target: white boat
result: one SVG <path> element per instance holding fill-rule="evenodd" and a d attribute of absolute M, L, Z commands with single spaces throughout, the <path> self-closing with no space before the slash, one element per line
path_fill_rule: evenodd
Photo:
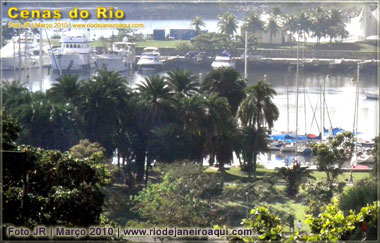
<path fill-rule="evenodd" d="M 13 37 L 0 51 L 1 61 L 1 70 L 12 70 L 30 68 L 35 68 L 42 67 L 50 65 L 50 60 L 47 46 L 42 43 L 40 48 L 40 39 L 39 35 L 34 34 L 31 32 L 25 32 L 18 36 Z"/>
<path fill-rule="evenodd" d="M 92 51 L 90 47 L 90 42 L 86 35 L 82 35 L 80 36 L 62 36 L 60 41 L 61 43 L 61 48 L 53 50 L 50 56 L 51 61 L 51 65 L 53 70 L 64 71 L 80 71 L 89 70 L 94 67 L 95 61 Z"/>
<path fill-rule="evenodd" d="M 160 54 L 157 47 L 147 47 L 145 48 L 144 48 L 143 52 L 138 62 L 137 61 L 137 66 L 138 70 L 159 70 L 163 68 L 163 63 L 160 59 Z"/>
<path fill-rule="evenodd" d="M 295 152 L 296 144 L 294 143 L 288 143 L 290 144 L 286 144 L 281 147 L 280 151 L 283 152 Z"/>
<path fill-rule="evenodd" d="M 367 99 L 371 99 L 378 100 L 379 96 L 379 95 L 380 94 L 376 93 L 365 92 L 365 95 Z"/>
<path fill-rule="evenodd" d="M 105 67 L 109 71 L 121 71 L 132 70 L 135 63 L 135 54 L 134 43 L 128 42 L 114 42 L 112 45 L 112 49 L 106 54 L 98 55 L 96 58 L 96 65 L 98 69 Z"/>
<path fill-rule="evenodd" d="M 268 148 L 272 151 L 280 151 L 282 146 L 283 146 L 283 143 L 280 141 L 274 141 L 270 144 L 270 148 Z"/>
<path fill-rule="evenodd" d="M 235 68 L 236 66 L 231 55 L 226 51 L 222 51 L 224 52 L 220 55 L 216 56 L 214 60 L 211 65 L 211 67 L 215 70 L 219 68 Z"/>

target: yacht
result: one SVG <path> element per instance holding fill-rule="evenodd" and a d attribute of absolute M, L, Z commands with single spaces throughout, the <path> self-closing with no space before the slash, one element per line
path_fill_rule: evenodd
<path fill-rule="evenodd" d="M 125 41 L 121 42 L 113 42 L 111 50 L 109 50 L 107 54 L 98 55 L 96 58 L 96 65 L 98 69 L 105 68 L 109 71 L 121 71 L 132 70 L 135 63 L 135 52 L 134 43 Z"/>
<path fill-rule="evenodd" d="M 89 70 L 95 66 L 95 59 L 93 55 L 92 51 L 90 47 L 90 41 L 86 35 L 82 35 L 80 36 L 62 36 L 60 42 L 62 47 L 52 51 L 50 56 L 52 69 L 60 71 L 80 71 Z"/>
<path fill-rule="evenodd" d="M 5 46 L 1 48 L 0 54 L 1 58 L 1 70 L 12 70 L 30 68 L 35 68 L 42 67 L 50 65 L 50 61 L 47 46 L 42 43 L 40 44 L 40 36 L 35 34 L 31 32 L 24 32 L 18 36 L 14 36 Z"/>
<path fill-rule="evenodd" d="M 143 52 L 138 62 L 137 61 L 137 66 L 138 70 L 159 70 L 163 68 L 163 63 L 160 59 L 160 54 L 157 47 L 147 47 L 145 48 L 144 48 Z"/>
<path fill-rule="evenodd" d="M 219 55 L 214 58 L 216 59 L 212 62 L 211 67 L 215 70 L 219 68 L 235 68 L 235 64 L 232 57 L 227 51 L 223 51 L 222 54 Z"/>

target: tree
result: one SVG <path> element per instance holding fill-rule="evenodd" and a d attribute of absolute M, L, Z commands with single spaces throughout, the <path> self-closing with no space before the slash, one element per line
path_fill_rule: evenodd
<path fill-rule="evenodd" d="M 198 77 L 194 75 L 194 74 L 187 70 L 183 70 L 177 69 L 176 70 L 168 72 L 168 76 L 166 79 L 169 89 L 177 95 L 177 96 L 182 97 L 186 96 L 188 97 L 198 92 L 199 86 Z"/>
<path fill-rule="evenodd" d="M 194 27 L 195 30 L 198 35 L 201 34 L 201 30 L 200 26 L 205 27 L 206 25 L 201 17 L 197 16 L 192 19 L 194 20 L 192 20 L 190 25 Z"/>
<path fill-rule="evenodd" d="M 278 32 L 279 32 L 280 28 L 278 24 L 277 25 L 277 20 L 272 16 L 271 16 L 268 21 L 267 26 L 266 24 L 265 29 L 268 33 L 269 31 L 271 43 L 272 45 L 272 41 L 274 35 L 275 37 Z"/>
<path fill-rule="evenodd" d="M 174 165 L 165 175 L 161 183 L 148 183 L 147 187 L 143 190 L 135 197 L 136 209 L 143 218 L 150 221 L 153 225 L 158 226 L 195 227 L 204 227 L 210 226 L 216 220 L 212 215 L 215 211 L 209 202 L 215 191 L 221 191 L 221 185 L 218 179 L 203 172 L 202 167 L 189 163 L 184 163 L 181 165 Z"/>
<path fill-rule="evenodd" d="M 353 186 L 349 188 L 339 195 L 338 201 L 338 205 L 340 209 L 347 213 L 351 210 L 356 210 L 354 211 L 359 212 L 361 208 L 366 206 L 367 204 L 371 204 L 377 200 L 377 192 L 378 186 L 376 182 L 370 181 L 360 181 Z"/>
<path fill-rule="evenodd" d="M 243 156 L 245 162 L 242 169 L 248 171 L 248 178 L 251 178 L 252 171 L 256 171 L 256 158 L 257 154 L 262 153 L 269 152 L 268 140 L 267 139 L 268 137 L 266 131 L 262 129 L 257 130 L 254 126 L 244 126 L 242 129 L 242 134 L 241 145 Z"/>
<path fill-rule="evenodd" d="M 143 83 L 139 84 L 137 88 L 139 92 L 139 101 L 142 106 L 142 115 L 141 113 L 143 125 L 142 137 L 146 148 L 140 162 L 145 161 L 145 153 L 147 152 L 146 168 L 145 173 L 146 173 L 145 178 L 146 184 L 149 177 L 149 168 L 151 164 L 153 159 L 152 155 L 153 155 L 151 148 L 147 147 L 146 143 L 152 136 L 152 130 L 156 128 L 162 128 L 166 122 L 170 121 L 170 117 L 173 115 L 174 107 L 174 98 L 173 93 L 170 89 L 164 77 L 162 77 L 155 75 L 145 79 Z"/>
<path fill-rule="evenodd" d="M 246 86 L 246 81 L 241 77 L 239 72 L 232 68 L 219 68 L 221 69 L 211 71 L 205 78 L 201 86 L 201 92 L 218 94 L 216 95 L 227 98 L 232 114 L 235 115 L 237 111 L 238 107 L 240 103 L 244 97 L 244 91 L 243 91 Z"/>
<path fill-rule="evenodd" d="M 321 38 L 326 36 L 326 30 L 328 27 L 327 19 L 328 19 L 327 13 L 325 9 L 321 7 L 320 7 L 316 9 L 312 12 L 311 23 L 312 23 L 311 28 L 311 29 L 313 32 L 313 36 L 317 37 L 317 44 L 319 44 Z"/>
<path fill-rule="evenodd" d="M 255 12 L 252 12 L 248 13 L 244 20 L 243 28 L 248 31 L 254 33 L 256 33 L 264 30 L 264 22 L 261 20 L 259 15 Z"/>
<path fill-rule="evenodd" d="M 331 43 L 333 39 L 337 39 L 340 35 L 341 39 L 342 39 L 346 37 L 345 25 L 343 22 L 343 18 L 340 11 L 336 9 L 331 9 L 327 14 L 327 24 L 326 35 L 328 35 L 330 39 L 330 43 Z"/>
<path fill-rule="evenodd" d="M 288 196 L 292 197 L 296 195 L 297 194 L 299 190 L 299 186 L 308 179 L 315 179 L 311 174 L 312 172 L 307 168 L 309 167 L 301 167 L 299 163 L 295 163 L 292 167 L 283 167 L 278 170 L 278 176 L 282 178 L 287 182 L 287 186 L 286 191 Z"/>
<path fill-rule="evenodd" d="M 9 81 L 4 81 L 2 85 L 2 102 L 4 109 L 13 114 L 16 114 L 19 109 L 23 104 L 27 104 L 31 102 L 31 93 L 25 86 L 25 84 L 17 80 L 11 82 Z"/>
<path fill-rule="evenodd" d="M 258 130 L 266 125 L 269 130 L 273 127 L 275 121 L 278 119 L 279 113 L 278 109 L 272 100 L 276 92 L 271 86 L 270 84 L 264 81 L 261 81 L 256 84 L 248 87 L 244 90 L 246 95 L 244 99 L 241 103 L 239 107 L 238 115 L 241 120 L 242 124 L 246 126 L 253 126 Z"/>
<path fill-rule="evenodd" d="M 273 127 L 275 121 L 278 119 L 279 113 L 278 109 L 272 100 L 274 95 L 276 94 L 275 90 L 271 88 L 270 84 L 264 81 L 261 81 L 255 85 L 246 88 L 245 91 L 246 96 L 239 106 L 238 115 L 243 127 L 251 127 L 251 131 L 257 134 L 262 134 L 257 138 L 251 137 L 254 141 L 245 141 L 249 144 L 251 144 L 254 149 L 246 149 L 246 158 L 248 159 L 249 171 L 251 166 L 250 157 L 253 158 L 253 166 L 254 178 L 256 178 L 256 166 L 257 156 L 259 152 L 263 151 L 265 150 L 261 149 L 267 147 L 262 143 L 266 140 L 262 138 L 265 137 L 262 133 L 266 133 L 265 124 L 269 130 Z M 251 156 L 250 152 L 254 152 L 253 153 L 252 157 Z"/>
<path fill-rule="evenodd" d="M 312 26 L 312 22 L 311 22 L 310 18 L 306 12 L 303 12 L 297 16 L 296 19 L 296 23 L 297 27 L 296 27 L 298 34 L 299 35 L 304 38 L 304 43 L 306 43 L 306 34 L 309 34 L 309 32 Z"/>
<path fill-rule="evenodd" d="M 341 166 L 347 161 L 351 159 L 354 148 L 354 135 L 350 132 L 344 132 L 339 134 L 335 137 L 326 143 L 321 143 L 313 145 L 312 152 L 317 163 L 318 169 L 325 172 L 327 177 L 326 181 L 330 188 L 332 189 L 338 175 L 342 173 Z"/>
<path fill-rule="evenodd" d="M 105 151 L 105 149 L 101 147 L 99 143 L 95 142 L 96 143 L 92 143 L 87 139 L 82 139 L 84 140 L 80 140 L 79 144 L 75 145 L 74 146 L 70 148 L 70 152 L 74 158 L 82 159 L 91 157 L 93 154 L 98 153 L 102 153 L 102 155 Z"/>
<path fill-rule="evenodd" d="M 91 80 L 87 80 L 84 84 L 81 93 L 80 101 L 78 103 L 78 111 L 81 115 L 83 122 L 83 128 L 85 137 L 94 142 L 99 142 L 106 150 L 107 156 L 111 156 L 114 148 L 113 139 L 119 129 L 123 120 L 128 118 L 129 110 L 128 100 L 130 92 L 127 86 L 127 80 L 117 72 L 110 72 L 104 69 L 99 71 L 99 75 L 95 77 Z"/>
<path fill-rule="evenodd" d="M 261 241 L 265 242 L 272 241 L 280 241 L 283 237 L 282 229 L 283 230 L 280 219 L 279 217 L 269 212 L 269 210 L 264 207 L 256 207 L 250 211 L 250 218 L 246 219 L 243 219 L 242 223 L 249 229 L 252 229 L 256 236 L 252 239 L 250 238 L 244 239 L 244 242 L 254 242 Z"/>
<path fill-rule="evenodd" d="M 104 197 L 100 188 L 109 182 L 109 176 L 104 169 L 99 170 L 97 166 L 99 160 L 95 157 L 90 158 L 86 161 L 74 159 L 69 153 L 62 153 L 58 151 L 49 151 L 28 146 L 14 146 L 18 131 L 17 123 L 3 113 L 2 118 L 3 133 L 2 134 L 3 148 L 10 149 L 5 153 L 3 153 L 4 164 L 3 177 L 3 224 L 8 225 L 25 226 L 32 227 L 39 225 L 88 226 L 98 224 L 100 220 L 99 216 L 102 211 L 103 201 Z M 27 190 L 22 189 L 25 184 Z M 25 181 L 28 176 L 29 180 Z"/>
<path fill-rule="evenodd" d="M 187 52 L 191 50 L 192 48 L 192 46 L 186 42 L 179 42 L 176 46 L 177 52 L 178 50 L 179 55 L 185 56 Z"/>
<path fill-rule="evenodd" d="M 78 74 L 74 75 L 69 74 L 67 75 L 61 75 L 47 92 L 51 99 L 57 101 L 64 103 L 77 104 L 77 102 L 81 92 L 81 86 L 79 80 Z"/>
<path fill-rule="evenodd" d="M 238 27 L 236 17 L 235 15 L 229 12 L 227 12 L 219 16 L 218 26 L 220 33 L 224 34 L 231 37 L 236 33 Z"/>
<path fill-rule="evenodd" d="M 66 150 L 72 146 L 79 138 L 79 130 L 78 128 L 79 124 L 74 115 L 74 107 L 72 106 L 54 102 L 44 93 L 40 92 L 36 92 L 31 95 L 31 102 L 20 105 L 13 113 L 14 117 L 20 122 L 22 129 L 19 140 L 20 142 L 47 149 L 55 149 Z"/>

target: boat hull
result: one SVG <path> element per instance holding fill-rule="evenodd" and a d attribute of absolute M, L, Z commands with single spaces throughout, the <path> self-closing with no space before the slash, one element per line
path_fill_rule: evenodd
<path fill-rule="evenodd" d="M 41 59 L 41 65 L 40 62 L 40 56 L 32 56 L 28 58 L 26 63 L 25 64 L 25 59 L 23 56 L 21 59 L 21 64 L 17 55 L 15 58 L 11 57 L 2 57 L 1 60 L 1 69 L 4 70 L 14 70 L 14 69 L 18 70 L 19 68 L 24 69 L 26 68 L 24 67 L 31 68 L 36 68 L 48 66 L 50 65 L 50 60 L 49 56 L 45 55 L 43 55 Z"/>
<path fill-rule="evenodd" d="M 121 57 L 116 57 L 108 56 L 106 57 L 98 57 L 96 60 L 96 67 L 99 69 L 105 68 L 109 71 L 123 71 L 132 70 L 133 68 L 133 62 L 128 62 L 125 58 Z"/>
<path fill-rule="evenodd" d="M 95 62 L 93 59 L 92 55 L 88 53 L 70 53 L 68 54 L 58 54 L 52 55 L 50 56 L 51 62 L 51 66 L 53 70 L 58 70 L 67 71 L 71 70 L 78 71 L 89 70 L 95 66 Z"/>

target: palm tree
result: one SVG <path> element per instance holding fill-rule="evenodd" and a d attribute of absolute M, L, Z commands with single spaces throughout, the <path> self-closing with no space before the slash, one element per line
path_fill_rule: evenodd
<path fill-rule="evenodd" d="M 279 32 L 280 28 L 278 24 L 277 23 L 277 19 L 276 21 L 275 17 L 271 16 L 268 21 L 268 22 L 265 27 L 265 30 L 270 33 L 270 40 L 272 45 L 272 41 L 274 35 L 275 37 L 278 32 Z"/>
<path fill-rule="evenodd" d="M 201 33 L 201 28 L 199 27 L 205 27 L 206 25 L 201 17 L 197 16 L 195 16 L 190 25 L 195 27 L 194 28 L 195 30 L 198 35 Z"/>
<path fill-rule="evenodd" d="M 20 141 L 23 143 L 47 149 L 54 149 L 67 150 L 78 141 L 78 128 L 77 123 L 72 116 L 73 112 L 72 107 L 61 103 L 54 103 L 45 93 L 39 92 L 31 94 L 31 99 L 29 103 L 25 103 L 18 107 L 17 112 L 15 116 L 22 126 L 22 132 L 20 135 Z"/>
<path fill-rule="evenodd" d="M 297 30 L 297 17 L 296 17 L 293 15 L 287 15 L 285 16 L 284 25 L 283 23 L 284 30 L 289 31 L 293 33 L 295 33 Z"/>
<path fill-rule="evenodd" d="M 313 36 L 317 37 L 317 44 L 319 44 L 322 37 L 326 36 L 326 31 L 328 27 L 327 14 L 326 10 L 321 7 L 318 8 L 312 12 L 311 25 L 311 29 L 313 32 Z"/>
<path fill-rule="evenodd" d="M 259 134 L 265 132 L 265 124 L 268 129 L 271 129 L 273 127 L 274 123 L 279 117 L 279 113 L 278 109 L 272 100 L 276 92 L 271 86 L 271 85 L 264 81 L 260 81 L 255 85 L 249 87 L 245 89 L 246 96 L 241 103 L 239 107 L 238 115 L 243 127 L 250 127 L 255 130 Z M 256 178 L 256 165 L 257 155 L 262 150 L 258 148 L 265 147 L 265 146 L 261 144 L 256 144 L 262 142 L 262 139 L 256 139 L 252 142 L 255 149 L 253 152 L 253 166 L 254 178 Z"/>
<path fill-rule="evenodd" d="M 259 15 L 255 12 L 251 12 L 245 17 L 243 26 L 245 30 L 250 31 L 248 32 L 256 33 L 264 30 L 264 22 L 261 20 Z"/>
<path fill-rule="evenodd" d="M 127 86 L 127 80 L 120 76 L 119 72 L 110 72 L 104 69 L 99 71 L 99 75 L 85 82 L 81 90 L 81 96 L 78 102 L 78 111 L 83 118 L 83 123 L 85 135 L 92 142 L 99 142 L 106 150 L 109 157 L 114 149 L 113 139 L 120 127 L 121 122 L 128 117 L 129 109 L 129 104 L 128 100 L 130 91 Z"/>
<path fill-rule="evenodd" d="M 298 193 L 299 187 L 305 180 L 310 179 L 316 179 L 311 175 L 312 171 L 307 169 L 309 168 L 307 167 L 301 167 L 299 163 L 295 163 L 292 167 L 283 167 L 279 169 L 277 173 L 279 177 L 280 177 L 286 180 L 287 184 L 287 189 L 286 187 L 287 195 L 291 197 L 296 195 Z"/>
<path fill-rule="evenodd" d="M 306 34 L 309 34 L 309 32 L 311 28 L 312 23 L 310 18 L 307 14 L 306 12 L 302 12 L 296 19 L 297 29 L 298 34 L 304 38 L 304 41 L 306 41 Z"/>
<path fill-rule="evenodd" d="M 278 109 L 272 100 L 276 92 L 271 86 L 270 84 L 264 81 L 260 81 L 255 85 L 249 87 L 245 89 L 246 96 L 240 105 L 238 113 L 240 119 L 243 125 L 248 126 L 253 126 L 257 129 L 260 129 L 266 122 L 268 130 L 273 127 L 275 121 L 278 119 L 279 113 Z"/>
<path fill-rule="evenodd" d="M 66 103 L 76 103 L 80 93 L 80 90 L 81 86 L 78 78 L 78 74 L 74 75 L 68 74 L 70 75 L 64 75 L 60 76 L 48 91 L 48 95 L 54 100 Z"/>
<path fill-rule="evenodd" d="M 24 84 L 17 80 L 11 82 L 9 81 L 4 81 L 2 87 L 2 96 L 3 100 L 2 101 L 4 109 L 8 111 L 9 112 L 14 113 L 21 105 L 25 104 L 30 103 L 31 99 L 31 92 L 26 88 Z"/>
<path fill-rule="evenodd" d="M 241 101 L 244 97 L 244 91 L 243 91 L 246 86 L 246 81 L 241 77 L 239 72 L 232 68 L 222 68 L 215 70 L 211 71 L 205 78 L 201 86 L 201 91 L 207 93 L 213 93 L 223 97 L 227 98 L 232 114 L 235 115 L 237 111 L 239 105 Z"/>
<path fill-rule="evenodd" d="M 139 91 L 139 102 L 141 103 L 143 111 L 142 117 L 143 127 L 142 136 L 143 140 L 147 141 L 154 137 L 152 131 L 159 129 L 168 121 L 170 116 L 174 113 L 174 102 L 175 100 L 171 91 L 164 77 L 162 77 L 155 75 L 145 79 L 145 81 L 137 86 L 137 90 Z M 145 175 L 145 181 L 147 184 L 149 177 L 149 168 L 151 164 L 153 159 L 154 149 L 148 147 L 149 143 L 145 142 L 146 149 L 147 155 Z M 143 157 L 146 156 L 144 151 Z"/>
<path fill-rule="evenodd" d="M 326 32 L 326 33 L 330 38 L 330 44 L 332 41 L 332 39 L 336 38 L 342 33 L 344 33 L 345 27 L 344 22 L 343 24 L 342 16 L 340 11 L 336 9 L 331 9 L 333 10 L 329 11 L 327 20 L 328 26 Z"/>
<path fill-rule="evenodd" d="M 209 164 L 212 165 L 214 164 L 216 154 L 218 148 L 216 143 L 216 139 L 218 135 L 220 136 L 226 131 L 225 126 L 232 118 L 228 103 L 226 98 L 213 94 L 206 98 L 206 100 L 204 130 L 205 141 L 204 146 L 205 153 L 209 154 Z"/>
<path fill-rule="evenodd" d="M 236 33 L 238 27 L 236 17 L 234 14 L 227 12 L 219 16 L 218 27 L 221 33 L 231 37 L 232 36 Z"/>
<path fill-rule="evenodd" d="M 262 129 L 257 130 L 252 126 L 246 126 L 242 128 L 242 149 L 243 157 L 245 162 L 243 170 L 248 170 L 248 178 L 251 178 L 252 171 L 256 171 L 256 154 L 262 153 L 269 152 L 268 142 L 267 137 L 268 137 L 266 131 Z"/>
<path fill-rule="evenodd" d="M 198 92 L 199 86 L 198 78 L 194 74 L 187 70 L 183 70 L 177 69 L 168 73 L 168 77 L 166 79 L 169 88 L 173 92 L 180 97 L 188 96 L 186 97 L 188 97 L 197 92 Z"/>

